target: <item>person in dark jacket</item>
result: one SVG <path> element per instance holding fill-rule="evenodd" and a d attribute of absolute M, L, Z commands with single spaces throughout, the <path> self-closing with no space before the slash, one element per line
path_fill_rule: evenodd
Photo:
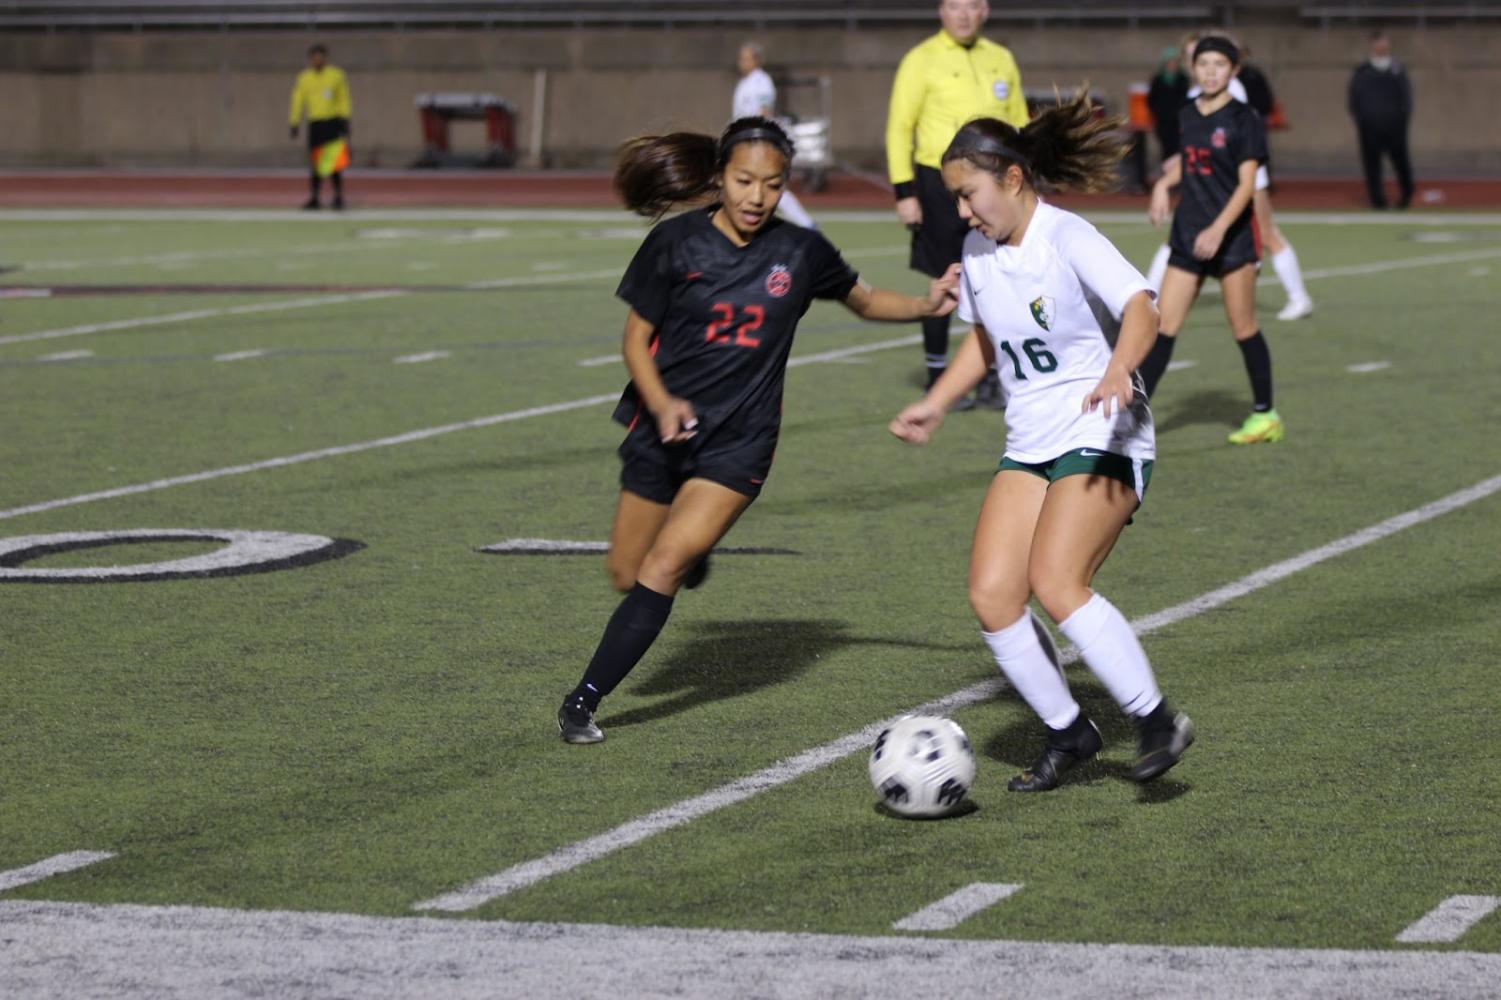
<path fill-rule="evenodd" d="M 1189 80 L 1182 67 L 1180 48 L 1167 46 L 1162 52 L 1159 67 L 1150 84 L 1147 99 L 1152 116 L 1154 130 L 1161 149 L 1161 157 L 1164 161 L 1178 153 L 1180 140 L 1178 116 L 1187 99 Z"/>
<path fill-rule="evenodd" d="M 1408 150 L 1408 132 L 1412 109 L 1412 86 L 1404 66 L 1391 57 L 1391 42 L 1384 32 L 1378 32 L 1370 39 L 1370 56 L 1355 69 L 1348 88 L 1348 108 L 1357 128 L 1362 161 L 1371 206 L 1384 210 L 1387 206 L 1382 179 L 1382 155 L 1390 157 L 1399 185 L 1398 208 L 1407 208 L 1413 195 L 1414 185 Z"/>

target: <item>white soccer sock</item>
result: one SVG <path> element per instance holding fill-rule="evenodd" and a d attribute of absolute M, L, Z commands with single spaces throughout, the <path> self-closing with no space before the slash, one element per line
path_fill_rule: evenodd
<path fill-rule="evenodd" d="M 1046 725 L 1053 729 L 1065 729 L 1079 717 L 1080 709 L 1072 696 L 1054 659 L 1050 658 L 1038 632 L 1039 626 L 1029 610 L 1015 624 L 996 632 L 981 632 L 1004 676 Z"/>
<path fill-rule="evenodd" d="M 1169 245 L 1165 243 L 1159 247 L 1154 256 L 1146 276 L 1147 283 L 1154 291 L 1160 293 L 1171 253 Z"/>
<path fill-rule="evenodd" d="M 1271 255 L 1271 261 L 1276 274 L 1287 292 L 1290 301 L 1303 301 L 1309 298 L 1302 274 L 1300 265 L 1293 247 L 1290 243 L 1285 243 L 1283 249 Z"/>
<path fill-rule="evenodd" d="M 1162 698 L 1146 655 L 1129 623 L 1113 605 L 1099 594 L 1095 595 L 1059 625 L 1060 630 L 1079 650 L 1083 660 L 1125 712 L 1136 717 L 1146 716 L 1161 702 Z"/>
<path fill-rule="evenodd" d="M 815 229 L 816 225 L 812 217 L 790 190 L 784 190 L 778 203 L 778 210 L 792 223 L 806 229 Z"/>

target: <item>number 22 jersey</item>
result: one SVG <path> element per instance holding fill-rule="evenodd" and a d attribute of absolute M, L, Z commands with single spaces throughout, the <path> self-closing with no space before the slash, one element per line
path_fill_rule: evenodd
<path fill-rule="evenodd" d="M 1081 218 L 1040 201 L 1019 246 L 1005 246 L 972 229 L 964 243 L 958 313 L 962 321 L 982 325 L 992 345 L 1005 398 L 1006 456 L 1023 463 L 1045 463 L 1075 449 L 1092 448 L 1146 461 L 1155 458 L 1155 432 L 1145 396 L 1138 387 L 1132 405 L 1105 418 L 1102 407 L 1081 413 L 1082 400 L 1106 373 L 1125 306 L 1136 293 L 1151 290 L 1143 277 L 1101 233 Z"/>
<path fill-rule="evenodd" d="M 738 246 L 714 226 L 711 218 L 719 205 L 680 214 L 655 226 L 641 245 L 617 289 L 617 295 L 656 329 L 651 343 L 655 363 L 669 393 L 692 403 L 699 422 L 698 447 L 717 439 L 776 434 L 779 427 L 785 371 L 797 323 L 815 298 L 844 300 L 859 278 L 822 234 L 773 219 L 745 246 Z M 627 386 L 614 417 L 629 426 L 639 419 L 648 419 L 633 383 Z"/>

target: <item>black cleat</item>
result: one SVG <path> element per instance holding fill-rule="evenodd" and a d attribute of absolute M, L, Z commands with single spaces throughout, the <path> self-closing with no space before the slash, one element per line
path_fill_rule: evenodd
<path fill-rule="evenodd" d="M 1060 734 L 1051 733 L 1042 754 L 1031 767 L 1008 782 L 1008 790 L 1023 792 L 1037 792 L 1051 790 L 1057 787 L 1064 773 L 1094 756 L 1102 748 L 1103 740 L 1095 724 L 1087 718 L 1082 718 L 1083 725 L 1077 736 L 1065 737 L 1067 743 L 1059 739 Z"/>
<path fill-rule="evenodd" d="M 320 201 L 315 197 L 309 199 L 302 204 L 301 208 L 308 211 L 321 209 Z"/>
<path fill-rule="evenodd" d="M 341 211 L 346 207 L 342 196 L 336 196 L 333 200 L 331 206 L 334 211 Z"/>
<path fill-rule="evenodd" d="M 978 406 L 993 410 L 1004 410 L 1006 405 L 1004 394 L 1001 388 L 998 375 L 992 369 L 977 386 L 975 397 Z"/>
<path fill-rule="evenodd" d="M 1186 749 L 1194 742 L 1195 734 L 1190 720 L 1185 714 L 1176 713 L 1167 725 L 1151 725 L 1146 718 L 1139 723 L 1140 729 L 1139 757 L 1131 769 L 1131 777 L 1138 782 L 1146 782 L 1155 779 L 1178 763 Z"/>
<path fill-rule="evenodd" d="M 710 558 L 707 553 L 688 573 L 685 577 L 683 583 L 684 588 L 690 590 L 696 589 L 704 583 L 710 572 Z"/>
<path fill-rule="evenodd" d="M 573 744 L 588 744 L 604 741 L 605 735 L 593 721 L 593 714 L 581 697 L 571 697 L 565 699 L 558 712 L 557 722 L 561 736 L 565 742 Z"/>

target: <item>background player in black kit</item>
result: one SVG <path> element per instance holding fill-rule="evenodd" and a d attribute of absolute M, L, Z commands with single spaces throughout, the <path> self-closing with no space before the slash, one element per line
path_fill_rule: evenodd
<path fill-rule="evenodd" d="M 793 147 L 783 130 L 770 120 L 753 116 L 733 121 L 720 138 L 691 133 L 639 138 L 624 145 L 614 182 L 628 209 L 658 218 L 676 205 L 718 199 L 658 224 L 639 248 L 616 293 L 631 306 L 622 341 L 631 380 L 614 415 L 629 431 L 619 451 L 624 466 L 607 567 L 613 586 L 628 594 L 613 614 L 583 678 L 558 710 L 558 728 L 567 743 L 594 743 L 604 738 L 592 715 L 647 651 L 664 625 L 676 594 L 758 494 L 769 472 L 780 426 L 783 383 L 795 327 L 815 298 L 836 299 L 865 319 L 910 322 L 953 311 L 959 265 L 932 282 L 924 299 L 869 287 L 820 233 L 782 222 L 773 216 L 788 177 Z"/>
<path fill-rule="evenodd" d="M 1243 358 L 1252 389 L 1253 411 L 1240 428 L 1228 437 L 1233 444 L 1279 441 L 1285 429 L 1273 406 L 1271 358 L 1255 315 L 1255 287 L 1259 250 L 1252 205 L 1257 167 L 1267 159 L 1265 127 L 1252 107 L 1232 99 L 1227 89 L 1240 57 L 1235 45 L 1227 38 L 1212 35 L 1199 40 L 1194 50 L 1193 71 L 1203 93 L 1181 111 L 1181 159 L 1169 166 L 1153 190 L 1150 215 L 1156 225 L 1169 215 L 1169 190 L 1182 182 L 1182 199 L 1171 225 L 1169 264 L 1159 298 L 1161 328 L 1153 349 L 1139 369 L 1150 396 L 1169 363 L 1175 340 L 1206 276 L 1219 278 L 1227 317 Z"/>

